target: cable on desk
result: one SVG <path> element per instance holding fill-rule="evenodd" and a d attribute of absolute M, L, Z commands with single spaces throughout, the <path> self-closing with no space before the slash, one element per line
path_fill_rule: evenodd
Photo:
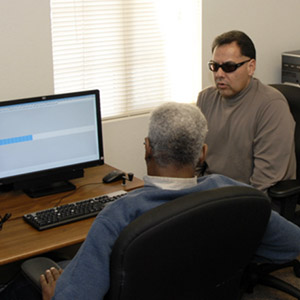
<path fill-rule="evenodd" d="M 3 218 L 0 216 L 0 230 L 2 230 L 3 225 L 11 216 L 11 214 L 10 213 L 6 213 Z"/>
<path fill-rule="evenodd" d="M 95 185 L 104 184 L 101 182 L 97 182 L 93 183 L 90 183 L 82 185 L 78 187 L 77 188 L 66 195 L 62 196 L 54 206 L 55 207 L 59 206 L 63 200 L 64 199 L 74 194 L 80 189 L 83 187 L 85 187 L 91 185 Z"/>

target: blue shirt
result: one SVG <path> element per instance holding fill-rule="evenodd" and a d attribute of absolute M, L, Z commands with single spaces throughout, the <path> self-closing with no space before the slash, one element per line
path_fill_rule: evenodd
<path fill-rule="evenodd" d="M 191 187 L 180 189 L 164 189 L 167 180 L 172 181 L 172 179 L 164 179 L 164 183 L 161 184 L 154 179 L 149 181 L 149 177 L 146 178 L 144 187 L 129 193 L 125 196 L 107 206 L 96 218 L 84 242 L 77 253 L 58 280 L 56 286 L 55 294 L 53 299 L 58 300 L 66 299 L 81 300 L 102 299 L 107 292 L 110 286 L 109 265 L 110 256 L 113 246 L 121 231 L 132 221 L 145 212 L 155 207 L 174 199 L 187 194 L 198 191 L 203 191 L 215 188 L 237 185 L 246 185 L 221 175 L 211 175 L 195 179 L 195 184 L 189 182 L 183 183 L 184 187 L 187 185 Z M 267 229 L 267 236 L 263 247 L 258 251 L 258 255 L 271 259 L 279 254 L 283 251 L 285 255 L 284 259 L 295 258 L 300 252 L 300 229 L 295 225 L 282 218 L 276 213 L 272 213 L 270 223 L 275 229 L 273 232 L 272 228 Z M 283 226 L 284 238 L 287 239 L 287 232 L 292 229 L 293 234 L 288 240 L 290 244 L 285 243 L 281 243 L 283 237 L 277 235 L 275 230 Z M 273 244 L 270 248 L 270 243 L 277 243 L 279 246 L 278 250 Z M 290 251 L 291 245 L 298 244 Z M 284 227 L 287 224 L 290 228 Z"/>

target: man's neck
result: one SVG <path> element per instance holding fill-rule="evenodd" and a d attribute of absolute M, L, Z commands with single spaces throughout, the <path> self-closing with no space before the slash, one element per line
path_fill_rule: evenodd
<path fill-rule="evenodd" d="M 193 178 L 195 175 L 195 169 L 191 166 L 187 166 L 179 167 L 172 165 L 167 166 L 165 167 L 161 167 L 156 164 L 154 165 L 148 165 L 148 175 L 153 176 L 169 177 L 184 178 Z"/>

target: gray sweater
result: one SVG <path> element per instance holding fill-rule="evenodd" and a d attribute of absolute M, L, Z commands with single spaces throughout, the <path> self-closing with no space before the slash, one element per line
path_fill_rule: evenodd
<path fill-rule="evenodd" d="M 199 93 L 197 104 L 201 109 L 208 121 L 208 134 L 206 140 L 208 151 L 206 161 L 208 165 L 206 174 L 221 174 L 251 185 L 263 191 L 277 182 L 284 179 L 294 179 L 296 174 L 296 162 L 294 148 L 294 135 L 295 123 L 289 109 L 286 99 L 275 89 L 262 83 L 257 79 L 253 78 L 248 87 L 231 99 L 224 99 L 215 87 L 210 87 Z"/>

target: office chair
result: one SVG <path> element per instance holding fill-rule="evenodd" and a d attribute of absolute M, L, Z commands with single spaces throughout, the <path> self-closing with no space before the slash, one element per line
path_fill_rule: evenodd
<path fill-rule="evenodd" d="M 215 300 L 240 299 L 240 287 L 243 271 L 252 259 L 264 233 L 270 214 L 270 203 L 262 193 L 254 189 L 246 187 L 227 187 L 218 189 L 190 194 L 155 208 L 139 217 L 125 228 L 114 245 L 111 256 L 110 289 L 104 300 L 175 300 L 190 299 Z"/>
<path fill-rule="evenodd" d="M 268 193 L 272 201 L 279 204 L 279 213 L 286 218 L 299 226 L 300 226 L 300 211 L 297 211 L 297 204 L 299 203 L 300 189 L 300 85 L 299 87 L 286 84 L 271 84 L 271 86 L 277 89 L 284 95 L 287 100 L 292 114 L 296 123 L 295 134 L 295 147 L 297 167 L 297 174 L 295 180 L 287 180 L 281 181 L 276 184 L 269 189 Z"/>
<path fill-rule="evenodd" d="M 252 293 L 256 285 L 260 285 L 270 287 L 276 290 L 279 290 L 300 300 L 300 290 L 288 283 L 270 274 L 275 271 L 290 267 L 292 267 L 294 272 L 297 277 L 300 277 L 300 264 L 298 260 L 294 260 L 283 264 L 270 264 L 272 263 L 259 264 L 251 263 L 247 268 L 244 275 L 242 286 L 242 294 L 246 292 L 248 293 Z"/>
<path fill-rule="evenodd" d="M 291 112 L 296 122 L 295 139 L 295 143 L 297 166 L 297 179 L 281 181 L 269 188 L 268 193 L 272 201 L 275 201 L 279 206 L 279 213 L 286 218 L 299 226 L 300 224 L 300 215 L 297 211 L 297 203 L 299 203 L 300 187 L 300 108 L 300 87 L 283 84 L 272 84 L 272 86 L 281 92 L 286 98 L 289 104 Z M 300 263 L 297 259 L 283 264 L 251 264 L 246 272 L 246 276 L 244 281 L 245 285 L 244 289 L 251 293 L 254 287 L 258 284 L 271 287 L 291 295 L 300 300 L 300 290 L 286 282 L 270 274 L 277 270 L 292 267 L 294 272 L 297 277 L 300 277 Z"/>
<path fill-rule="evenodd" d="M 104 300 L 165 300 L 200 299 L 229 300 L 240 299 L 240 289 L 241 281 L 244 270 L 251 260 L 262 238 L 270 216 L 270 203 L 266 196 L 261 192 L 249 187 L 226 187 L 222 188 L 190 194 L 174 200 L 148 211 L 129 224 L 121 233 L 112 250 L 110 272 L 110 289 Z M 34 272 L 35 266 L 28 263 L 26 269 L 27 274 Z"/>

